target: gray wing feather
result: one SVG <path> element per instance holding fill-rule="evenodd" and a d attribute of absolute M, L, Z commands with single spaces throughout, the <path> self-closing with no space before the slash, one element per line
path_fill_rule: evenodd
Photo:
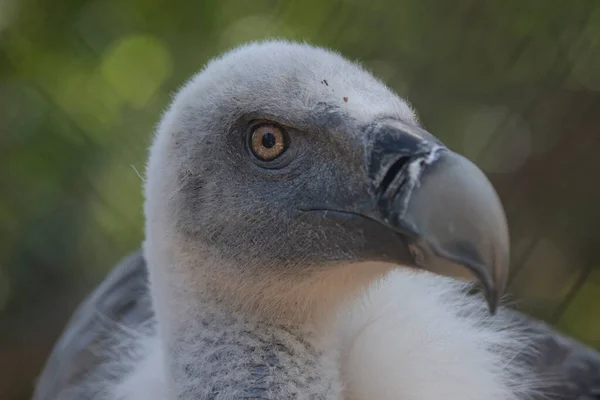
<path fill-rule="evenodd" d="M 84 394 L 80 388 L 84 385 L 84 381 L 97 372 L 99 368 L 114 356 L 110 351 L 110 347 L 125 335 L 132 335 L 143 326 L 154 319 L 148 291 L 146 265 L 140 250 L 121 261 L 87 299 L 76 310 L 55 346 L 37 382 L 34 400 L 78 399 L 95 398 L 94 390 L 88 390 Z"/>
<path fill-rule="evenodd" d="M 528 365 L 537 373 L 538 383 L 542 383 L 539 395 L 531 397 L 535 400 L 600 400 L 600 354 L 594 350 L 578 342 L 559 333 L 543 322 L 535 320 L 522 314 L 515 312 L 515 316 L 526 332 L 535 338 L 536 355 L 524 357 L 521 361 Z"/>
<path fill-rule="evenodd" d="M 69 388 L 76 387 L 111 356 L 103 351 L 102 344 L 110 343 L 110 337 L 121 337 L 154 319 L 148 291 L 145 261 L 141 252 L 137 252 L 122 261 L 76 311 L 55 347 L 38 381 L 34 400 L 45 400 L 93 398 L 93 394 L 82 398 L 81 392 L 70 392 Z M 515 312 L 514 316 L 525 331 L 535 337 L 538 353 L 521 360 L 538 373 L 539 380 L 545 382 L 545 386 L 540 388 L 542 395 L 532 397 L 533 400 L 600 400 L 600 354 L 589 348 L 558 333 L 544 323 Z M 76 393 L 71 396 L 65 393 Z"/>

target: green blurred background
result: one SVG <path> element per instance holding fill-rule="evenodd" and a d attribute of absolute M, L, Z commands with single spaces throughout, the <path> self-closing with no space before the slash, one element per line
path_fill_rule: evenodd
<path fill-rule="evenodd" d="M 480 165 L 496 185 L 507 210 L 513 240 L 512 289 L 516 305 L 587 343 L 600 349 L 600 261 L 596 255 L 600 244 L 600 161 L 600 2 L 596 0 L 493 0 L 306 0 L 302 1 L 66 0 L 0 0 L 0 400 L 29 399 L 36 374 L 74 307 L 121 257 L 139 247 L 142 238 L 141 179 L 150 136 L 173 91 L 213 56 L 247 40 L 278 36 L 329 46 L 362 63 L 415 105 L 426 128 Z"/>

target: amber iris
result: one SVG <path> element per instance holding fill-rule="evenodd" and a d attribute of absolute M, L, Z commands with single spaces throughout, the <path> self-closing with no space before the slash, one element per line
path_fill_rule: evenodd
<path fill-rule="evenodd" d="M 274 125 L 261 125 L 252 132 L 251 141 L 251 149 L 257 158 L 264 161 L 269 161 L 273 160 L 282 154 L 285 149 L 285 139 L 281 128 Z"/>

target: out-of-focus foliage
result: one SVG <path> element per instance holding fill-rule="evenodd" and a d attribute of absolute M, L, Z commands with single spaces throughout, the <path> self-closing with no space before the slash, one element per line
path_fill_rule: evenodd
<path fill-rule="evenodd" d="M 27 398 L 45 356 L 73 308 L 118 259 L 141 244 L 143 223 L 141 191 L 146 151 L 153 129 L 172 92 L 211 57 L 242 42 L 277 36 L 329 46 L 362 63 L 414 104 L 426 128 L 478 163 L 495 183 L 507 209 L 513 242 L 513 290 L 522 308 L 590 344 L 600 348 L 600 233 L 600 162 L 596 161 L 600 146 L 600 3 L 596 0 L 453 0 L 298 0 L 294 1 L 74 0 L 0 0 L 0 399 Z"/>

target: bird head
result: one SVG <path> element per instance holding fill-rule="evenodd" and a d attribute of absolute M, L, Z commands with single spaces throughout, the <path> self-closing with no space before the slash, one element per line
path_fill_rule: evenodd
<path fill-rule="evenodd" d="M 504 212 L 494 189 L 481 171 L 470 161 L 447 148 L 441 141 L 421 127 L 410 105 L 360 66 L 331 51 L 297 43 L 272 41 L 245 45 L 211 61 L 179 91 L 159 125 L 148 163 L 146 191 L 146 255 L 153 275 L 170 282 L 170 288 L 190 295 L 211 292 L 222 301 L 256 305 L 269 309 L 301 307 L 301 303 L 358 289 L 396 267 L 422 269 L 442 274 L 454 274 L 459 267 L 482 282 L 490 308 L 494 310 L 505 285 L 509 254 L 508 232 Z"/>

